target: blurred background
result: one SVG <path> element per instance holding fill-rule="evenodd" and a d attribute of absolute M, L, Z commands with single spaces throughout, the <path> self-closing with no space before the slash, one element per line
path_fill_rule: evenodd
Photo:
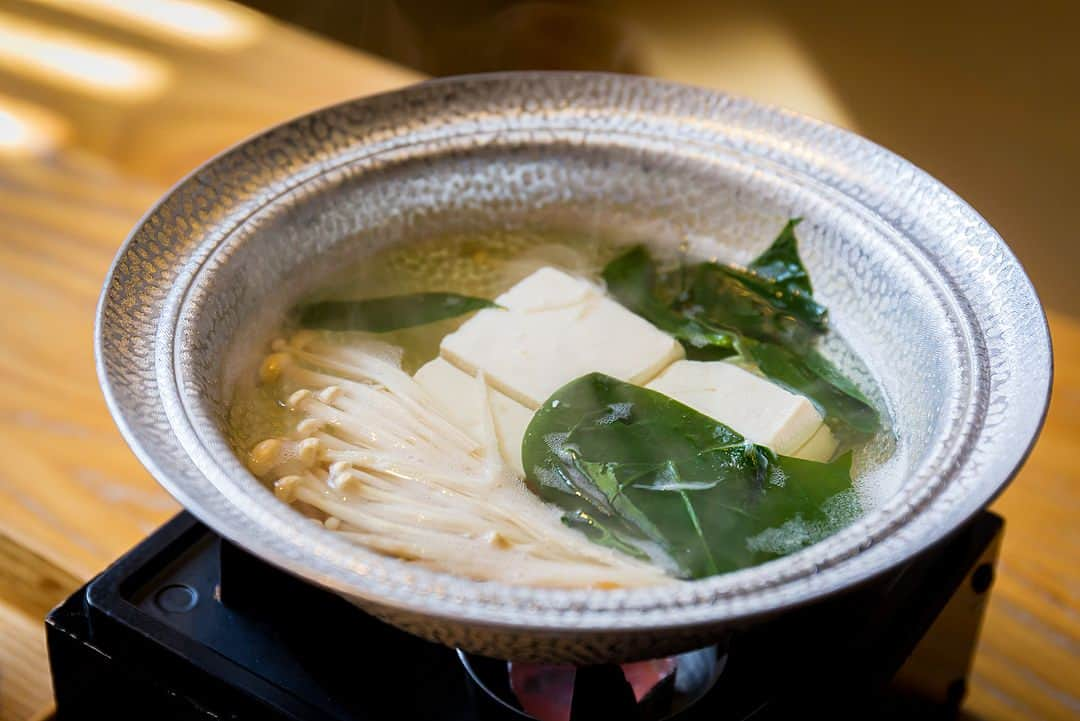
<path fill-rule="evenodd" d="M 246 5 L 340 44 L 355 47 L 429 76 L 532 67 L 640 73 L 723 89 L 792 108 L 855 130 L 909 158 L 953 187 L 989 219 L 1019 254 L 1047 303 L 1075 315 L 1080 311 L 1066 272 L 1080 262 L 1080 243 L 1072 241 L 1072 176 L 1080 162 L 1080 51 L 1076 45 L 1080 12 L 1075 3 L 937 2 L 871 3 L 854 0 L 808 3 L 789 0 L 596 0 L 558 3 L 514 0 L 250 0 Z M 34 133 L 102 157 L 154 180 L 169 182 L 225 143 L 280 118 L 330 99 L 365 92 L 365 82 L 349 83 L 350 73 L 319 55 L 289 66 L 259 59 L 267 43 L 283 41 L 259 16 L 225 3 L 170 0 L 2 0 L 0 20 L 0 108 L 32 117 Z M 68 55 L 46 62 L 49 42 L 68 42 Z M 223 75 L 246 86 L 240 92 L 226 91 Z"/>
<path fill-rule="evenodd" d="M 1080 303 L 1063 271 L 1080 262 L 1080 243 L 1071 240 L 1074 193 L 1067 179 L 1080 164 L 1080 11 L 1075 3 L 909 1 L 899 2 L 764 0 L 600 0 L 569 2 L 386 0 L 337 4 L 328 0 L 253 0 L 250 5 L 432 75 L 533 68 L 582 69 L 644 74 L 721 89 L 785 106 L 854 130 L 907 157 L 951 186 L 988 218 L 1020 255 L 1047 303 L 1080 314 Z"/>
<path fill-rule="evenodd" d="M 213 154 L 266 126 L 326 104 L 440 75 L 508 69 L 578 69 L 638 73 L 716 88 L 785 106 L 854 130 L 914 161 L 958 192 L 996 227 L 1023 262 L 1050 311 L 1059 367 L 1049 425 L 1024 474 L 997 506 L 1010 520 L 999 579 L 973 677 L 968 713 L 985 719 L 1080 718 L 1080 522 L 1077 458 L 1080 445 L 1080 301 L 1072 274 L 1080 264 L 1080 240 L 1074 230 L 1080 143 L 1080 4 L 1027 2 L 719 0 L 601 0 L 570 2 L 495 0 L 251 0 L 243 5 L 216 0 L 0 0 L 0 304 L 0 597 L 0 721 L 47 715 L 50 695 L 39 619 L 57 601 L 177 510 L 121 442 L 101 399 L 94 374 L 91 341 L 94 304 L 109 262 L 132 225 L 170 185 Z"/>

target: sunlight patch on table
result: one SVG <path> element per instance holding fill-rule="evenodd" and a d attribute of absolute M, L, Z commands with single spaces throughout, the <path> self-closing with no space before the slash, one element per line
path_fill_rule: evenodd
<path fill-rule="evenodd" d="M 48 25 L 23 19 L 0 11 L 0 67 L 40 82 L 120 100 L 139 100 L 159 94 L 167 86 L 170 74 L 168 66 L 154 56 L 83 34 L 55 29 Z"/>
<path fill-rule="evenodd" d="M 48 153 L 63 144 L 70 135 L 70 125 L 61 117 L 45 108 L 8 96 L 0 94 L 0 156 L 32 156 Z"/>
<path fill-rule="evenodd" d="M 182 43 L 217 49 L 234 49 L 251 44 L 257 37 L 260 31 L 261 18 L 255 13 L 233 4 L 203 0 L 32 0 L 39 4 L 146 34 L 165 41 Z"/>

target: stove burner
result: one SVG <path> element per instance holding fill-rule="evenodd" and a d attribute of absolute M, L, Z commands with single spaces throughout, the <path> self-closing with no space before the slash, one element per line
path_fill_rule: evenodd
<path fill-rule="evenodd" d="M 670 718 L 689 708 L 712 688 L 723 669 L 727 656 L 715 645 L 666 658 L 620 664 L 579 667 L 569 665 L 546 665 L 499 661 L 458 650 L 458 655 L 471 679 L 513 718 L 541 721 L 574 721 L 605 718 L 621 718 L 654 721 Z"/>
<path fill-rule="evenodd" d="M 218 537 L 188 514 L 180 514 L 55 609 L 45 623 L 59 721 L 99 718 L 181 720 L 336 721 L 418 719 L 432 721 L 528 719 L 512 687 L 506 662 L 463 653 L 416 638 L 373 618 L 346 601 L 268 565 Z M 899 719 L 952 718 L 961 700 L 993 570 L 1003 522 L 985 512 L 922 557 L 863 586 L 753 625 L 730 628 L 723 645 L 678 656 L 674 677 L 636 694 L 619 665 L 576 668 L 569 718 L 578 721 L 603 719 L 743 721 L 803 717 Z"/>

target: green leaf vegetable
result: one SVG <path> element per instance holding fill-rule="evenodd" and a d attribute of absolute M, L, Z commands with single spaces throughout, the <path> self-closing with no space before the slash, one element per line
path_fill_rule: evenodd
<path fill-rule="evenodd" d="M 732 429 L 664 395 L 594 372 L 559 388 L 536 412 L 523 439 L 523 458 L 531 490 L 565 510 L 564 522 L 583 531 L 595 542 L 665 565 L 681 577 L 698 578 L 751 566 L 791 552 L 823 538 L 853 520 L 860 509 L 850 481 L 850 453 L 828 464 L 778 456 L 765 447 L 754 445 Z"/>
<path fill-rule="evenodd" d="M 856 442 L 864 435 L 873 435 L 880 427 L 879 414 L 854 384 L 840 373 L 832 363 L 815 350 L 811 349 L 798 353 L 779 345 L 744 339 L 741 344 L 742 352 L 749 357 L 761 372 L 770 379 L 794 392 L 808 397 L 818 406 L 826 420 L 832 420 L 842 433 L 846 430 L 854 434 L 850 440 Z"/>
<path fill-rule="evenodd" d="M 363 331 L 381 333 L 417 326 L 463 315 L 484 308 L 497 307 L 495 303 L 486 299 L 444 292 L 426 292 L 352 301 L 325 301 L 304 305 L 299 308 L 299 322 L 302 327 L 339 331 Z"/>
<path fill-rule="evenodd" d="M 612 295 L 629 309 L 647 319 L 682 342 L 690 359 L 711 360 L 737 354 L 742 362 L 752 366 L 774 381 L 812 400 L 845 446 L 860 442 L 880 429 L 880 416 L 860 390 L 815 349 L 815 342 L 828 331 L 827 309 L 813 299 L 811 280 L 797 252 L 796 219 L 789 221 L 771 246 L 744 269 L 705 261 L 668 274 L 660 274 L 646 248 L 638 246 L 607 264 L 603 274 Z"/>
<path fill-rule="evenodd" d="M 827 310 L 813 299 L 809 276 L 798 255 L 794 230 L 798 219 L 789 221 L 772 245 L 745 269 L 714 263 L 701 263 L 694 267 L 692 284 L 682 303 L 683 309 L 714 325 L 733 329 L 748 337 L 798 347 L 805 347 L 827 330 Z"/>
<path fill-rule="evenodd" d="M 802 218 L 790 219 L 769 248 L 749 264 L 748 268 L 758 275 L 779 285 L 790 293 L 801 292 L 808 296 L 812 295 L 811 281 L 798 253 L 797 238 L 794 231 Z"/>
<path fill-rule="evenodd" d="M 638 246 L 612 261 L 603 270 L 608 292 L 627 308 L 679 340 L 690 348 L 719 350 L 734 353 L 736 334 L 715 327 L 675 308 L 672 304 L 662 299 L 657 287 L 657 274 L 654 262 L 645 248 Z"/>
<path fill-rule="evenodd" d="M 812 343 L 815 338 L 827 331 L 827 310 L 804 291 L 789 291 L 774 282 L 750 272 L 713 263 L 702 263 L 696 267 L 692 284 L 687 299 L 682 302 L 683 310 L 712 325 L 731 328 L 746 336 L 761 340 L 802 347 Z"/>

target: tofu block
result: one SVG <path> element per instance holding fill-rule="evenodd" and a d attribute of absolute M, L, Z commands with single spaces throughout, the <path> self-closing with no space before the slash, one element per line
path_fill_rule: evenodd
<path fill-rule="evenodd" d="M 766 446 L 783 455 L 791 455 L 809 441 L 821 427 L 823 419 L 810 401 L 733 364 L 722 361 L 702 362 L 682 360 L 672 364 L 646 387 L 664 394 L 692 408 L 725 424 L 755 443 Z"/>
<path fill-rule="evenodd" d="M 561 308 L 578 304 L 588 299 L 603 296 L 600 290 L 587 282 L 551 267 L 543 267 L 520 281 L 504 293 L 496 298 L 496 303 L 509 309 L 522 312 L 536 312 Z"/>
<path fill-rule="evenodd" d="M 681 344 L 609 298 L 591 284 L 546 266 L 527 277 L 495 300 L 502 308 L 481 310 L 454 332 L 442 339 L 440 355 L 471 376 L 482 370 L 491 386 L 530 409 L 537 409 L 553 392 L 570 381 L 594 371 L 640 385 L 646 382 L 683 355 Z"/>
<path fill-rule="evenodd" d="M 820 462 L 826 462 L 830 460 L 835 452 L 838 445 L 829 427 L 823 423 L 810 439 L 791 455 L 797 458 Z"/>
<path fill-rule="evenodd" d="M 436 402 L 445 417 L 477 442 L 484 442 L 484 414 L 482 389 L 476 378 L 465 373 L 441 358 L 437 358 L 422 366 L 414 375 L 414 379 Z M 495 390 L 488 388 L 488 396 L 496 433 L 503 458 L 519 474 L 524 475 L 521 451 L 523 435 L 533 415 L 532 411 Z"/>

